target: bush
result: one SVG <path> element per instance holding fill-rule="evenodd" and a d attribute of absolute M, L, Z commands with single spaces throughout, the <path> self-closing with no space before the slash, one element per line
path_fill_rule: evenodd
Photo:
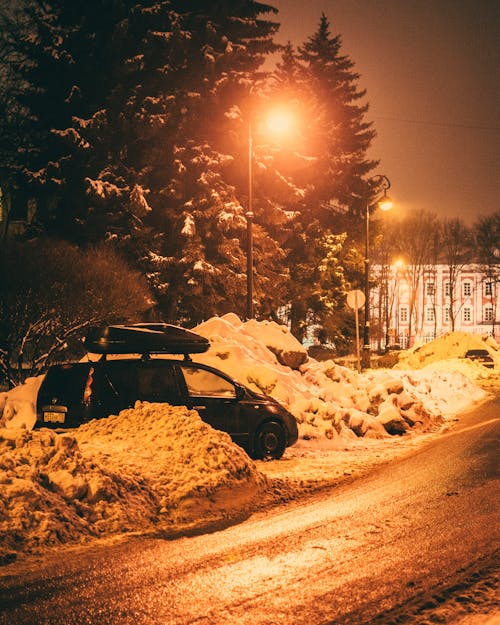
<path fill-rule="evenodd" d="M 83 352 L 81 340 L 90 325 L 137 321 L 153 304 L 144 278 L 130 269 L 126 262 L 108 245 L 82 250 L 66 242 L 44 239 L 29 242 L 7 242 L 0 251 L 0 372 L 9 385 L 18 384 L 24 377 L 41 374 L 49 364 L 68 355 L 81 356 Z"/>

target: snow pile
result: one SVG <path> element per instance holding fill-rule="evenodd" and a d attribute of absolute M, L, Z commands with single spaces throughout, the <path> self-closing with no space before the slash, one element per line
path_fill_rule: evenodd
<path fill-rule="evenodd" d="M 483 398 L 485 394 L 466 377 L 456 372 L 420 372 L 373 370 L 361 375 L 331 361 L 319 362 L 310 358 L 296 370 L 279 363 L 275 352 L 300 354 L 303 346 L 286 330 L 274 323 L 250 321 L 243 323 L 234 313 L 220 318 L 213 318 L 194 329 L 211 341 L 208 353 L 197 355 L 195 359 L 220 369 L 257 391 L 273 396 L 290 410 L 298 421 L 300 438 L 309 440 L 365 437 L 374 438 L 402 434 L 410 430 L 425 431 L 434 429 L 443 423 L 444 418 Z"/>
<path fill-rule="evenodd" d="M 257 321 L 252 319 L 244 323 L 233 313 L 229 313 L 221 317 L 214 317 L 196 327 L 194 331 L 216 343 L 222 342 L 233 350 L 236 350 L 245 357 L 253 356 L 272 365 L 279 364 L 295 369 L 308 360 L 307 350 L 290 332 L 288 328 L 273 321 Z"/>
<path fill-rule="evenodd" d="M 8 427 L 15 428 L 19 428 L 32 429 L 35 423 L 36 417 L 36 401 L 38 390 L 43 380 L 43 376 L 39 376 L 35 378 L 28 378 L 24 384 L 14 388 L 7 392 L 0 392 L 0 426 L 8 424 Z"/>
<path fill-rule="evenodd" d="M 330 361 L 319 362 L 309 357 L 304 363 L 304 348 L 285 327 L 272 322 L 242 321 L 233 313 L 221 317 L 215 317 L 198 326 L 195 331 L 209 339 L 211 346 L 208 352 L 194 356 L 196 360 L 216 367 L 258 392 L 273 396 L 290 410 L 298 421 L 300 438 L 309 440 L 365 437 L 372 438 L 403 434 L 408 431 L 425 431 L 435 429 L 448 416 L 483 398 L 485 393 L 472 383 L 476 376 L 455 370 L 441 359 L 454 351 L 462 353 L 477 345 L 478 337 L 454 333 L 402 356 L 402 364 L 413 365 L 416 357 L 420 367 L 413 367 L 419 372 L 406 370 L 372 370 L 362 374 Z M 0 397 L 0 410 L 5 406 L 0 416 L 0 426 L 32 428 L 36 395 L 41 379 L 37 378 Z M 466 359 L 462 364 L 468 369 L 491 371 Z M 421 368 L 425 364 L 433 365 L 431 369 Z M 289 362 L 293 367 L 287 366 L 282 362 Z"/>
<path fill-rule="evenodd" d="M 493 337 L 486 335 L 477 335 L 458 331 L 445 334 L 428 343 L 414 346 L 411 350 L 404 351 L 399 354 L 399 361 L 395 368 L 400 369 L 419 369 L 428 367 L 439 370 L 443 369 L 460 371 L 469 378 L 474 379 L 486 378 L 497 374 L 500 367 L 500 347 Z M 487 350 L 494 362 L 494 370 L 487 368 L 476 361 L 472 361 L 464 358 L 467 350 L 480 349 Z"/>
<path fill-rule="evenodd" d="M 46 546 L 80 542 L 93 538 L 137 531 L 167 531 L 182 528 L 193 529 L 197 524 L 231 519 L 249 509 L 267 482 L 242 449 L 234 445 L 227 434 L 214 430 L 203 422 L 195 411 L 163 404 L 138 403 L 135 407 L 107 419 L 93 421 L 68 434 L 58 435 L 47 429 L 30 431 L 10 428 L 0 430 L 0 479 L 2 494 L 0 501 L 0 562 L 12 559 L 18 551 L 31 552 Z"/>

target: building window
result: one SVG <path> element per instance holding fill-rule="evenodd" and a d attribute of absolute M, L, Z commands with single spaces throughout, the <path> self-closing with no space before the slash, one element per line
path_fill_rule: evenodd
<path fill-rule="evenodd" d="M 426 312 L 426 318 L 427 322 L 434 322 L 435 320 L 435 313 L 434 308 L 430 307 L 427 307 Z"/>
<path fill-rule="evenodd" d="M 485 322 L 492 322 L 494 318 L 493 313 L 493 307 L 491 306 L 487 306 L 484 308 L 484 312 L 483 317 Z"/>
<path fill-rule="evenodd" d="M 490 298 L 493 294 L 493 282 L 491 281 L 487 281 L 489 282 L 485 282 L 485 296 L 490 296 Z"/>
<path fill-rule="evenodd" d="M 470 322 L 472 317 L 471 312 L 471 308 L 469 307 L 464 307 L 463 310 L 463 321 L 466 322 Z"/>
<path fill-rule="evenodd" d="M 472 285 L 470 281 L 465 281 L 462 286 L 463 292 L 463 296 L 466 297 L 470 297 L 472 293 Z"/>
<path fill-rule="evenodd" d="M 400 322 L 406 323 L 407 321 L 408 323 L 408 307 L 405 306 L 401 306 L 400 309 Z"/>
<path fill-rule="evenodd" d="M 444 293 L 446 297 L 450 297 L 451 295 L 451 285 L 449 281 L 446 281 L 444 284 Z"/>
<path fill-rule="evenodd" d="M 449 323 L 450 321 L 450 308 L 448 307 L 444 307 L 444 323 Z"/>
<path fill-rule="evenodd" d="M 434 282 L 427 282 L 426 285 L 426 294 L 429 296 L 434 296 L 435 294 L 435 286 Z"/>

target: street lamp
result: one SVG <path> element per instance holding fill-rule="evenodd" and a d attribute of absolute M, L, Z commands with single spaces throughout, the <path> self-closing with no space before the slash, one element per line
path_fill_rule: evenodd
<path fill-rule="evenodd" d="M 253 205 L 253 160 L 254 156 L 253 141 L 253 133 L 252 120 L 250 119 L 248 125 L 248 199 L 247 210 L 245 214 L 247 226 L 246 235 L 246 275 L 247 281 L 246 314 L 247 320 L 254 318 L 253 289 L 253 222 L 254 218 Z M 275 135 L 283 135 L 287 133 L 293 124 L 293 115 L 289 110 L 277 108 L 269 112 L 265 120 L 265 127 L 267 131 Z"/>
<path fill-rule="evenodd" d="M 247 320 L 254 318 L 253 297 L 253 220 L 254 216 L 253 209 L 253 142 L 252 125 L 250 120 L 248 127 L 248 200 L 246 216 L 247 228 L 246 239 L 247 247 L 246 254 L 247 265 L 246 269 L 247 285 L 246 316 Z"/>
<path fill-rule="evenodd" d="M 392 202 L 387 195 L 387 190 L 390 188 L 391 184 L 387 176 L 382 174 L 374 176 L 368 180 L 370 186 L 379 188 L 383 190 L 383 196 L 372 204 L 368 198 L 366 202 L 365 246 L 365 273 L 364 277 L 365 307 L 364 314 L 365 320 L 363 338 L 362 363 L 363 368 L 370 368 L 370 353 L 371 349 L 370 342 L 370 306 L 369 299 L 370 291 L 369 280 L 370 274 L 369 243 L 370 209 L 373 205 L 377 206 L 382 210 L 386 211 L 392 209 Z"/>

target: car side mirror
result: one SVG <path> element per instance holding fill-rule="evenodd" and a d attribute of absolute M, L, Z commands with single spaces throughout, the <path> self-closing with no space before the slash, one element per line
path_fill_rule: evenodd
<path fill-rule="evenodd" d="M 238 401 L 242 400 L 245 396 L 246 395 L 245 390 L 243 387 L 237 384 L 236 385 L 235 387 L 236 391 L 236 398 Z"/>

